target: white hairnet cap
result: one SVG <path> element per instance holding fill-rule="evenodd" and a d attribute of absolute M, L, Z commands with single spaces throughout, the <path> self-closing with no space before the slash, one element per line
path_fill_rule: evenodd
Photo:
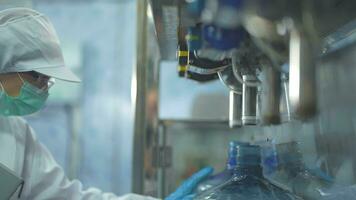
<path fill-rule="evenodd" d="M 48 18 L 39 12 L 26 8 L 13 8 L 0 11 L 0 73 L 16 72 L 35 71 L 61 80 L 73 82 L 80 82 L 80 79 L 71 71 L 65 66 L 62 52 L 60 47 L 60 43 L 54 28 Z"/>

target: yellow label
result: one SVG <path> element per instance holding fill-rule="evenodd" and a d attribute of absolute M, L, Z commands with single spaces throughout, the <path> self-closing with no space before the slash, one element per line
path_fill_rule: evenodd
<path fill-rule="evenodd" d="M 190 41 L 194 40 L 198 40 L 201 38 L 199 36 L 193 35 L 186 35 L 185 39 L 186 37 L 186 40 Z"/>
<path fill-rule="evenodd" d="M 189 52 L 187 51 L 178 51 L 178 56 L 181 57 L 187 57 L 189 54 Z"/>
<path fill-rule="evenodd" d="M 187 66 L 178 66 L 178 71 L 186 71 L 187 70 Z"/>

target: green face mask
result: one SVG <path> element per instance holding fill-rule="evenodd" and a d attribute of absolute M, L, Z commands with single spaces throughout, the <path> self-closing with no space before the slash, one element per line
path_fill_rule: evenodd
<path fill-rule="evenodd" d="M 44 105 L 49 95 L 47 91 L 40 90 L 36 87 L 25 81 L 22 87 L 21 87 L 19 96 L 15 97 L 11 97 L 4 91 L 4 87 L 0 93 L 0 115 L 9 116 L 21 116 L 31 114 L 41 109 Z"/>

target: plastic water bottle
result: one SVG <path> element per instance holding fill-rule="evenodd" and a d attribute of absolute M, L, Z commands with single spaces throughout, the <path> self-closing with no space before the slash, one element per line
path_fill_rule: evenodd
<path fill-rule="evenodd" d="M 261 148 L 261 164 L 263 168 L 263 172 L 264 176 L 269 176 L 275 172 L 277 170 L 278 164 L 277 154 L 274 140 L 268 140 L 266 141 L 258 142 Z"/>
<path fill-rule="evenodd" d="M 337 187 L 324 191 L 321 192 L 321 198 L 318 199 L 322 200 L 338 200 L 343 199 L 352 200 L 356 200 L 356 185 L 350 185 L 352 186 L 342 187 Z"/>
<path fill-rule="evenodd" d="M 285 200 L 300 199 L 300 198 L 287 191 L 284 190 L 274 185 L 264 178 L 262 168 L 260 164 L 261 160 L 260 147 L 255 145 L 238 145 L 236 158 L 237 164 L 233 170 L 233 174 L 230 179 L 206 191 L 195 197 L 195 199 L 200 200 L 227 200 L 231 199 L 248 200 Z"/>
<path fill-rule="evenodd" d="M 299 151 L 297 142 L 290 142 L 276 145 L 277 158 L 278 162 L 278 170 L 272 173 L 267 176 L 268 180 L 274 183 L 274 184 L 282 186 L 286 189 L 291 191 L 301 197 L 307 199 L 319 199 L 323 196 L 321 191 L 326 190 L 333 185 L 333 181 L 331 177 L 324 173 L 320 170 L 314 169 L 315 170 L 308 169 L 303 161 L 301 152 Z"/>
<path fill-rule="evenodd" d="M 205 181 L 198 185 L 196 192 L 198 194 L 203 192 L 229 180 L 233 175 L 234 174 L 234 170 L 238 163 L 237 162 L 237 158 L 238 150 L 239 146 L 248 145 L 248 143 L 239 142 L 235 141 L 231 141 L 229 144 L 228 149 L 228 158 L 226 164 L 226 168 L 221 172 L 214 175 L 210 177 Z"/>

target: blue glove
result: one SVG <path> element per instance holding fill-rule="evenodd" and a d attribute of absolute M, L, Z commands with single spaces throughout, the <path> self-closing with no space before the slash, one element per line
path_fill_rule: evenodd
<path fill-rule="evenodd" d="M 194 195 L 193 192 L 195 190 L 199 183 L 203 181 L 206 177 L 210 176 L 213 172 L 213 168 L 209 167 L 207 167 L 194 174 L 181 185 L 175 192 L 168 196 L 165 200 L 189 200 L 193 199 Z"/>

